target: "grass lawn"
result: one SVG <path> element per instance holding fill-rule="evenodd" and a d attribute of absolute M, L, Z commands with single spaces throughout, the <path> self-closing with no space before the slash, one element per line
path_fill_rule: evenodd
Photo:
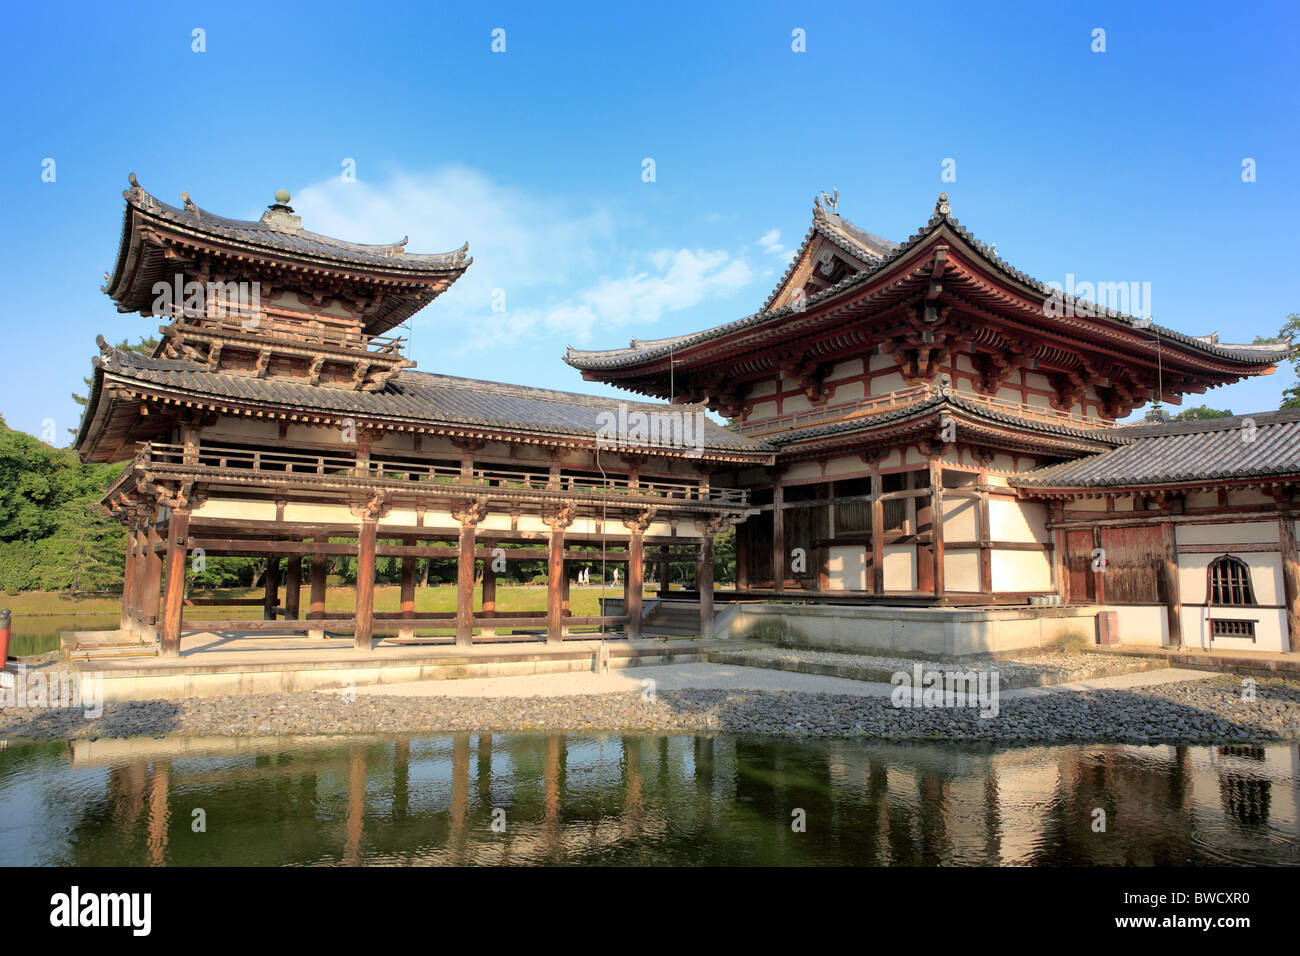
<path fill-rule="evenodd" d="M 58 648 L 59 634 L 66 629 L 103 630 L 117 627 L 121 599 L 116 596 L 70 596 L 65 592 L 32 592 L 0 596 L 0 607 L 8 607 L 13 613 L 10 654 L 17 656 L 42 653 Z M 545 586 L 497 586 L 497 614 L 545 612 L 547 590 Z M 261 606 L 239 607 L 186 607 L 184 616 L 189 621 L 262 619 Z M 456 611 L 456 587 L 449 584 L 415 589 L 416 611 Z M 575 616 L 599 615 L 600 586 L 573 586 L 570 591 L 570 611 Z M 355 609 L 355 586 L 333 585 L 327 591 L 326 610 L 343 612 Z M 400 611 L 400 586 L 378 585 L 375 596 L 376 611 Z M 260 601 L 264 592 L 259 588 L 194 591 L 190 597 L 245 598 Z M 304 582 L 301 594 L 300 612 L 306 614 L 310 591 Z M 603 593 L 608 597 L 622 597 L 622 588 L 607 587 Z M 481 607 L 481 586 L 475 586 L 475 608 Z M 646 597 L 654 596 L 655 588 L 646 588 Z"/>

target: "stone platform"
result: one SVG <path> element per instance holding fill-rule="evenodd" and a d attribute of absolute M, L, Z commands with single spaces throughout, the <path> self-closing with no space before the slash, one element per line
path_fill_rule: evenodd
<path fill-rule="evenodd" d="M 117 632 L 68 632 L 64 634 L 63 662 L 83 675 L 102 675 L 104 701 L 199 697 L 262 693 L 288 693 L 320 688 L 342 688 L 412 681 L 593 671 L 598 665 L 603 645 L 610 670 L 641 665 L 704 661 L 711 650 L 737 647 L 737 641 L 588 639 L 579 637 L 553 645 L 539 640 L 475 644 L 467 648 L 450 645 L 392 645 L 380 643 L 369 650 L 356 648 L 351 637 L 316 639 L 260 632 L 200 633 L 183 636 L 179 657 L 140 656 L 140 643 Z M 135 648 L 135 656 L 121 656 L 124 648 Z"/>

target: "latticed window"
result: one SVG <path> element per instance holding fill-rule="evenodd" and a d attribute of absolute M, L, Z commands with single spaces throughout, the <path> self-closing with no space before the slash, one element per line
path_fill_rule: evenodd
<path fill-rule="evenodd" d="M 1218 605 L 1252 605 L 1256 603 L 1252 590 L 1249 569 L 1241 559 L 1225 555 L 1214 560 L 1209 568 L 1210 603 Z"/>

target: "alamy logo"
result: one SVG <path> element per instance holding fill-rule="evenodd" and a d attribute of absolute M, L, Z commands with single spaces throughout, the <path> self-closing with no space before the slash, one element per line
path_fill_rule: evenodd
<path fill-rule="evenodd" d="M 151 931 L 151 893 L 82 893 L 75 884 L 68 893 L 56 893 L 51 898 L 50 925 L 61 928 L 94 927 L 130 927 L 136 937 L 148 936 Z"/>
<path fill-rule="evenodd" d="M 246 328 L 256 328 L 260 323 L 260 282 L 252 281 L 207 282 L 185 281 L 183 275 L 174 275 L 172 282 L 158 281 L 151 287 L 154 297 L 150 313 L 156 317 L 220 318 L 237 317 Z"/>
<path fill-rule="evenodd" d="M 912 672 L 898 671 L 892 675 L 891 683 L 895 685 L 891 697 L 891 704 L 897 708 L 947 708 L 966 707 L 979 708 L 979 718 L 996 718 L 999 711 L 999 676 L 997 670 L 944 671 L 923 669 L 922 663 L 915 663 Z"/>
<path fill-rule="evenodd" d="M 1077 281 L 1073 273 L 1066 275 L 1066 284 L 1048 281 L 1047 285 L 1054 293 L 1044 301 L 1043 313 L 1049 317 L 1096 317 L 1106 309 L 1141 319 L 1149 319 L 1152 314 L 1152 295 L 1150 282 L 1097 282 Z"/>
<path fill-rule="evenodd" d="M 29 669 L 26 665 L 20 664 L 0 672 L 0 708 L 65 709 L 82 708 L 86 719 L 91 720 L 100 718 L 104 711 L 102 671 L 88 674 L 72 671 L 47 671 L 43 669 Z"/>
<path fill-rule="evenodd" d="M 693 412 L 677 410 L 631 410 L 627 403 L 620 402 L 617 413 L 611 410 L 600 411 L 597 416 L 596 442 L 598 447 L 626 448 L 631 447 L 648 447 L 684 450 L 690 458 L 702 456 L 706 417 L 703 410 L 698 408 Z"/>

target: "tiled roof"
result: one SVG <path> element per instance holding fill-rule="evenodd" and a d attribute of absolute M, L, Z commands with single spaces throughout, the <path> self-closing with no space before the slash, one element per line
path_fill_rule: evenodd
<path fill-rule="evenodd" d="M 954 409 L 969 413 L 972 417 L 1056 435 L 1096 442 L 1101 445 L 1114 444 L 1122 440 L 1112 428 L 1080 428 L 1013 415 L 979 402 L 965 400 L 956 392 L 946 395 L 937 395 L 919 402 L 875 414 L 822 425 L 813 425 L 798 429 L 764 436 L 764 440 L 777 447 L 784 447 L 790 443 L 873 427 L 926 414 L 941 407 Z"/>
<path fill-rule="evenodd" d="M 608 350 L 580 350 L 569 348 L 564 359 L 571 366 L 584 370 L 614 369 L 634 366 L 667 355 L 670 349 L 675 350 L 726 337 L 732 333 L 769 323 L 777 323 L 795 312 L 805 312 L 814 305 L 861 285 L 913 250 L 940 227 L 947 225 L 998 271 L 1048 297 L 1062 293 L 1015 269 L 995 254 L 992 247 L 980 241 L 952 216 L 946 197 L 941 197 L 934 214 L 924 226 L 900 245 L 891 244 L 892 250 L 865 269 L 847 277 L 835 285 L 809 297 L 797 308 L 792 305 L 758 312 L 744 318 L 696 333 L 645 342 L 634 340 L 628 348 Z M 1215 336 L 1192 336 L 1065 294 L 1063 304 L 1085 314 L 1114 321 L 1149 332 L 1159 338 L 1214 357 L 1244 364 L 1272 364 L 1290 355 L 1290 345 L 1219 344 Z"/>
<path fill-rule="evenodd" d="M 1118 447 L 1093 456 L 1033 471 L 1011 479 L 1012 484 L 1024 488 L 1101 487 L 1172 484 L 1197 481 L 1282 476 L 1300 476 L 1300 409 L 1210 419 L 1136 425 L 1116 429 L 1124 443 Z"/>
<path fill-rule="evenodd" d="M 175 207 L 158 199 L 139 186 L 133 175 L 131 187 L 123 195 L 132 207 L 194 232 L 250 246 L 261 247 L 271 252 L 339 263 L 370 266 L 390 270 L 417 272 L 436 272 L 465 269 L 471 261 L 467 256 L 468 243 L 453 252 L 434 254 L 414 254 L 405 252 L 406 237 L 397 242 L 377 245 L 356 243 L 321 235 L 301 228 L 300 221 L 287 206 L 276 205 L 262 220 L 250 221 L 232 219 L 216 215 L 188 201 L 184 208 Z"/>
<path fill-rule="evenodd" d="M 692 415 L 703 406 L 637 402 L 405 370 L 378 391 L 366 392 L 271 377 L 260 379 L 248 374 L 208 371 L 205 366 L 186 360 L 147 357 L 112 349 L 107 358 L 97 357 L 94 363 L 98 374 L 180 394 L 219 401 L 246 402 L 304 412 L 345 415 L 425 425 L 464 426 L 468 428 L 503 429 L 548 436 L 595 438 L 602 425 L 601 412 L 618 413 L 621 406 L 632 412 L 672 412 Z M 763 457 L 773 454 L 768 445 L 724 428 L 704 417 L 703 442 L 705 450 Z"/>

